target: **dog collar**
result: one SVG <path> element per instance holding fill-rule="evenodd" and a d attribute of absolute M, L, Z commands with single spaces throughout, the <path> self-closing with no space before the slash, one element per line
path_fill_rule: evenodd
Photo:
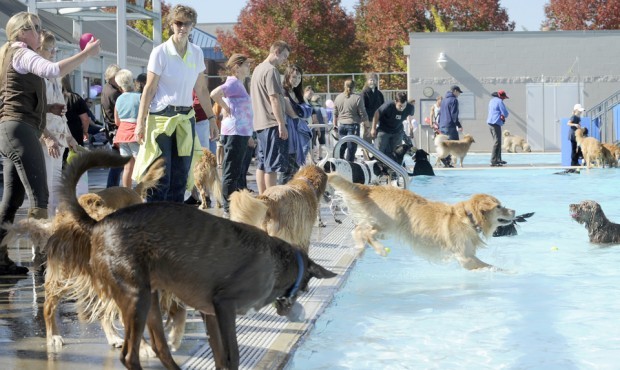
<path fill-rule="evenodd" d="M 470 221 L 477 232 L 480 233 L 482 230 L 480 226 L 476 224 L 476 223 L 473 217 L 472 213 L 468 212 L 467 211 L 467 215 Z"/>
<path fill-rule="evenodd" d="M 318 187 L 317 189 L 314 184 L 308 178 L 300 176 L 299 179 L 306 181 L 306 182 L 314 191 L 317 198 L 321 197 L 320 196 Z"/>
<path fill-rule="evenodd" d="M 301 251 L 297 250 L 295 253 L 298 266 L 298 273 L 297 278 L 293 286 L 289 292 L 286 296 L 286 298 L 292 298 L 298 293 L 300 286 L 304 273 L 304 263 Z"/>

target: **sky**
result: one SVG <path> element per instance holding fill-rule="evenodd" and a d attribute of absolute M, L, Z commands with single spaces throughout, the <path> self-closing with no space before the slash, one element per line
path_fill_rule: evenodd
<path fill-rule="evenodd" d="M 218 1 L 194 0 L 164 0 L 168 3 L 174 5 L 179 3 L 191 6 L 195 8 L 198 14 L 198 23 L 223 23 L 236 22 L 241 9 L 247 4 L 247 0 L 225 0 L 221 3 Z M 538 31 L 544 18 L 544 6 L 549 0 L 500 0 L 501 6 L 507 9 L 510 20 L 516 22 L 515 31 Z M 341 4 L 348 12 L 353 13 L 354 9 L 354 5 L 358 3 L 358 0 L 342 0 Z"/>

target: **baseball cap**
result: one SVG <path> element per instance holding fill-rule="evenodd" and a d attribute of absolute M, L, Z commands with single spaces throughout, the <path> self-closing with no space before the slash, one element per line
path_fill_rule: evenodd
<path fill-rule="evenodd" d="M 452 87 L 451 85 L 450 91 L 459 91 L 457 92 L 462 93 L 462 91 L 458 85 L 453 85 Z"/>
<path fill-rule="evenodd" d="M 231 56 L 225 66 L 229 68 L 235 65 L 242 65 L 246 60 L 254 61 L 243 54 L 236 53 Z"/>
<path fill-rule="evenodd" d="M 498 90 L 498 96 L 503 99 L 509 99 L 509 98 L 504 90 Z"/>
<path fill-rule="evenodd" d="M 576 111 L 584 112 L 585 110 L 581 104 L 575 104 L 573 110 L 578 110 Z"/>

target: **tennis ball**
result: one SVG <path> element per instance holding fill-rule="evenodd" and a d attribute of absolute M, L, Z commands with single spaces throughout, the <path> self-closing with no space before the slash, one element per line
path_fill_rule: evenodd
<path fill-rule="evenodd" d="M 391 251 L 392 250 L 388 247 L 385 247 L 385 251 L 386 253 L 390 253 Z"/>
<path fill-rule="evenodd" d="M 551 249 L 553 251 L 557 251 L 560 249 L 556 246 L 552 246 Z"/>

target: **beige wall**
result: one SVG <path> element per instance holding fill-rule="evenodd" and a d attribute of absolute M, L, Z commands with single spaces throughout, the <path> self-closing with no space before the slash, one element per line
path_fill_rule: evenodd
<path fill-rule="evenodd" d="M 405 54 L 409 55 L 408 70 L 409 90 L 410 96 L 418 100 L 427 98 L 423 93 L 425 87 L 433 88 L 434 94 L 429 98 L 435 98 L 438 94 L 445 95 L 451 84 L 458 84 L 465 91 L 474 94 L 475 118 L 461 120 L 467 132 L 477 138 L 472 151 L 490 151 L 491 137 L 486 124 L 488 102 L 493 91 L 504 88 L 510 97 L 506 104 L 511 115 L 506 126 L 511 132 L 526 136 L 527 126 L 526 84 L 531 83 L 580 83 L 581 97 L 575 97 L 588 109 L 620 90 L 620 42 L 620 31 L 568 31 L 564 32 L 470 32 L 448 33 L 410 33 L 410 45 L 405 47 Z M 437 60 L 442 51 L 448 59 L 444 70 L 438 65 Z M 576 101 L 560 102 L 560 106 L 572 106 Z M 555 123 L 545 121 L 545 125 Z"/>

